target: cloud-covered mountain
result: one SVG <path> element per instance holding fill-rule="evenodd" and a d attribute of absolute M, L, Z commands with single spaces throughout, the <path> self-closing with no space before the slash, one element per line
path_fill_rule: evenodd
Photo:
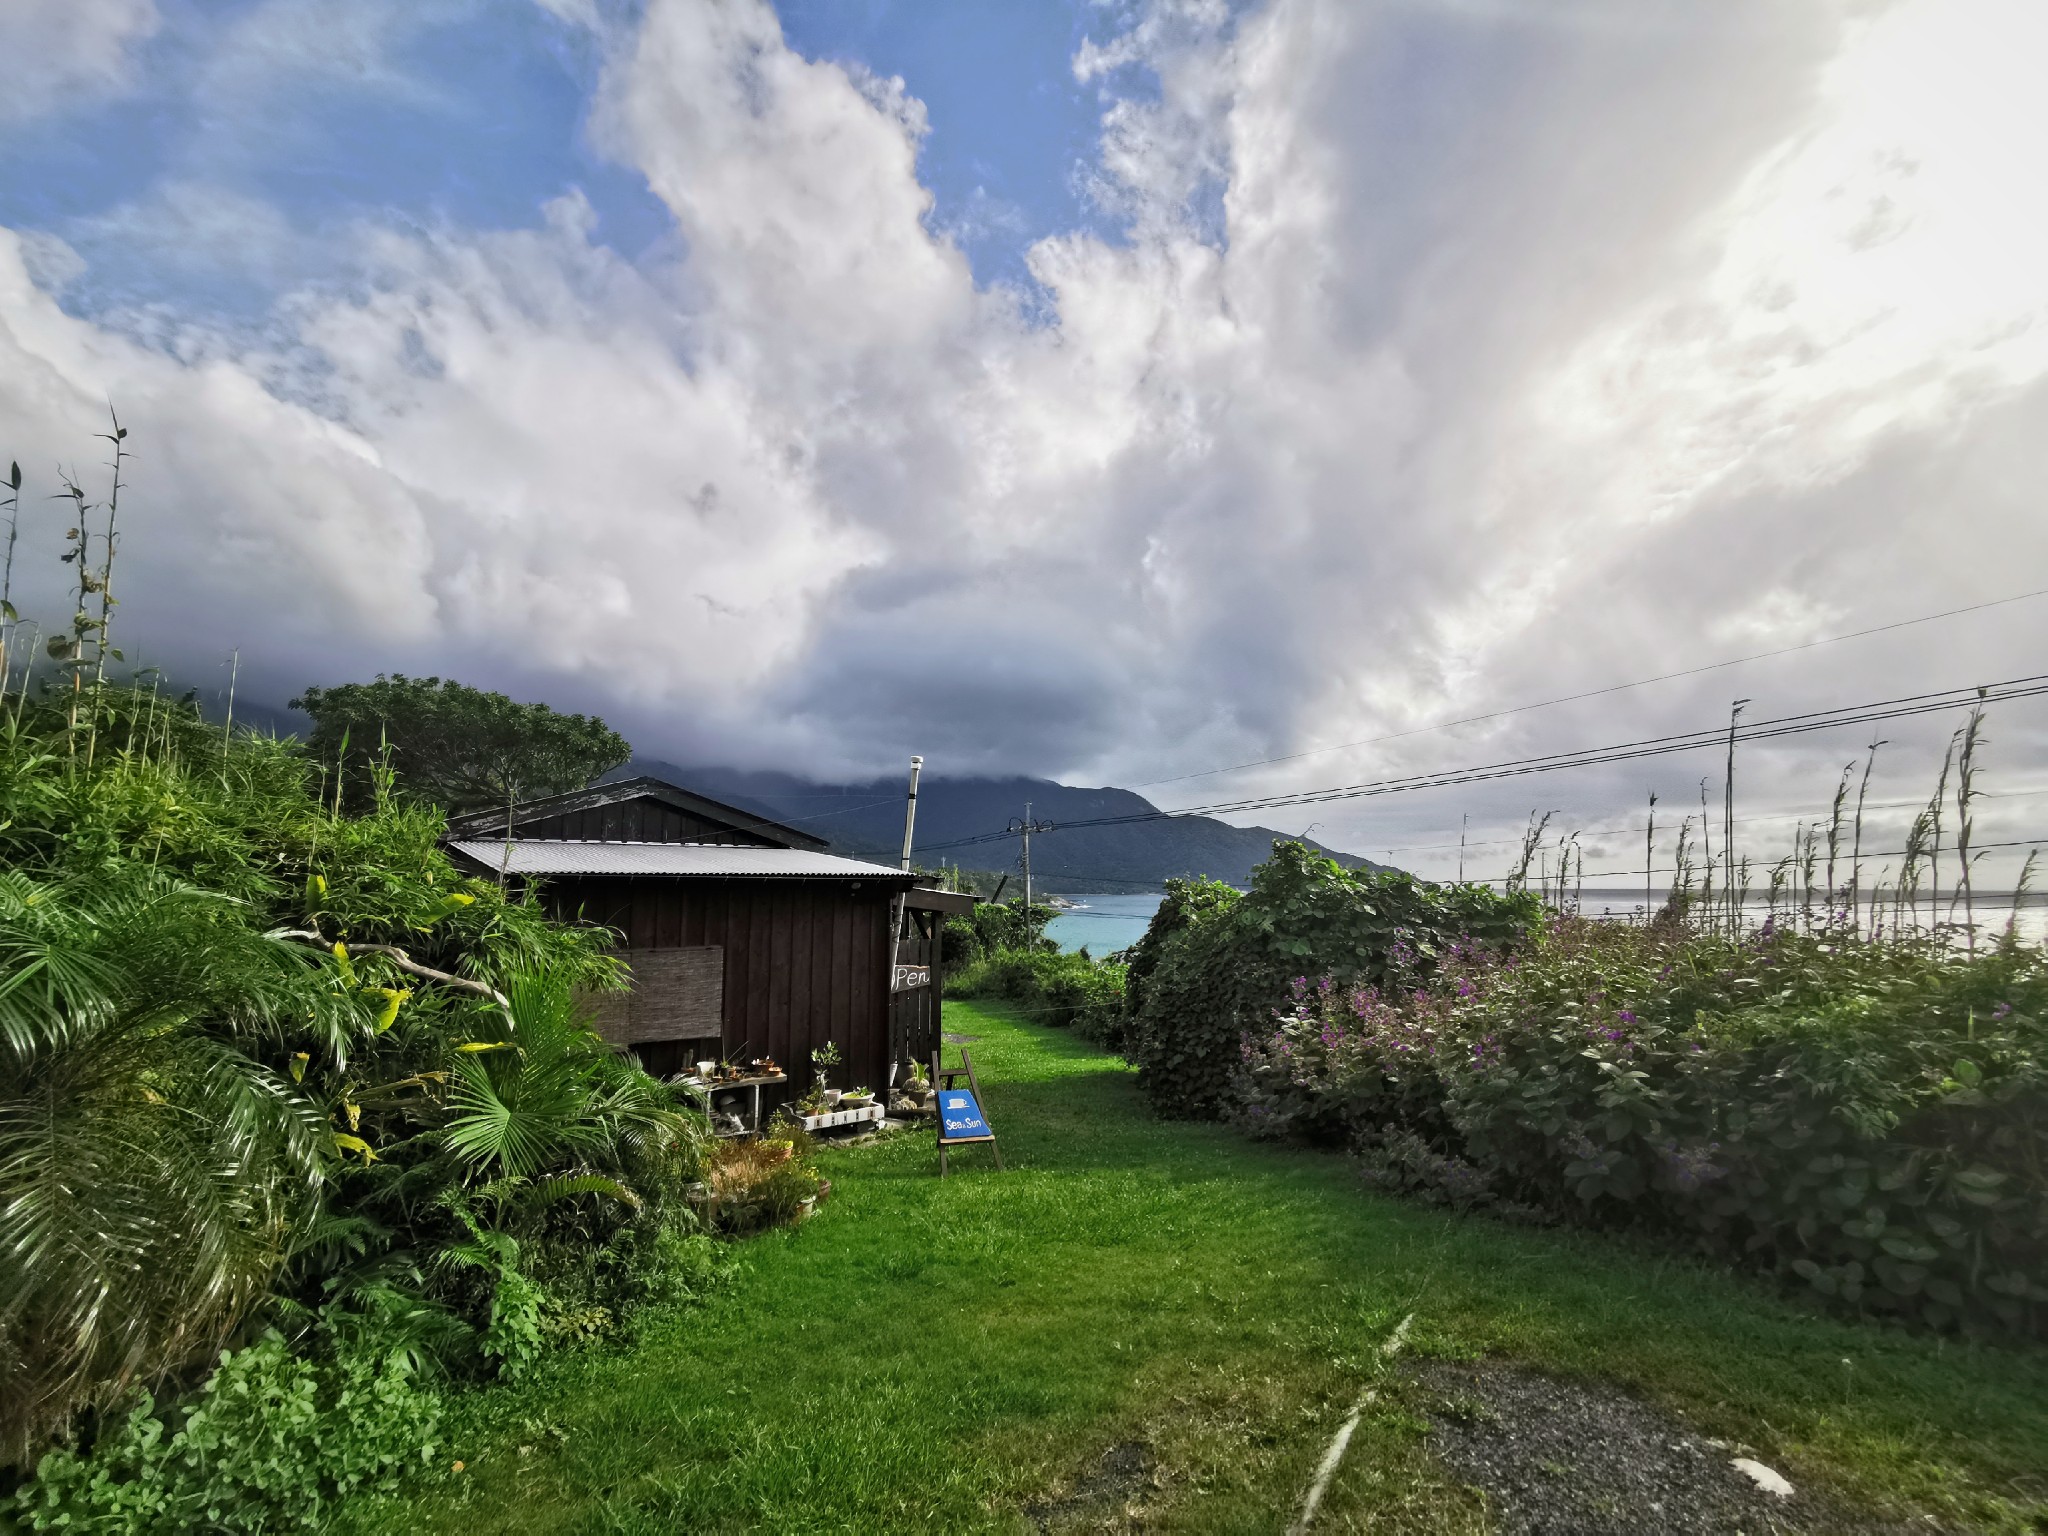
<path fill-rule="evenodd" d="M 1059 892 L 1156 890 L 1169 877 L 1204 875 L 1242 886 L 1284 833 L 1261 827 L 1240 827 L 1208 817 L 1173 817 L 1114 826 L 1072 827 L 1037 835 L 1031 840 L 1034 887 Z M 913 858 L 921 868 L 951 863 L 970 870 L 1014 870 L 1019 850 L 1015 839 L 950 846 L 1000 830 L 1029 810 L 1033 823 L 1069 823 L 1154 813 L 1153 804 L 1127 789 L 1074 787 L 1027 777 L 951 779 L 931 776 L 920 783 Z M 825 786 L 775 772 L 683 768 L 658 760 L 636 759 L 615 776 L 649 774 L 830 839 L 836 851 L 895 863 L 901 852 L 906 785 L 901 777 Z M 1349 867 L 1376 867 L 1369 861 L 1310 841 Z"/>

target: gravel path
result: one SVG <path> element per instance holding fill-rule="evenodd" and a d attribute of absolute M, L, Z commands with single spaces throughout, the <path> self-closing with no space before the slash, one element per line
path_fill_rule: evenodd
<path fill-rule="evenodd" d="M 1650 1532 L 1687 1536 L 1774 1536 L 1778 1533 L 1826 1533 L 1830 1536 L 1927 1536 L 1932 1526 L 1878 1523 L 1847 1513 L 1796 1484 L 1790 1498 L 1767 1492 L 1731 1464 L 1738 1451 L 1716 1445 L 1626 1394 L 1567 1383 L 1487 1362 L 1417 1362 L 1405 1374 L 1422 1389 L 1420 1405 L 1432 1419 L 1432 1448 L 1456 1477 L 1485 1491 L 1500 1536 L 1639 1536 Z"/>

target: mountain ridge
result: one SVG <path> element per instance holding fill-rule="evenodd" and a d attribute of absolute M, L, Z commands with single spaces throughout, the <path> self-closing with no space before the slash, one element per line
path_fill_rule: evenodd
<path fill-rule="evenodd" d="M 946 847 L 940 846 L 999 831 L 1030 807 L 1033 820 L 1053 823 L 1056 830 L 1033 836 L 1033 884 L 1046 891 L 1072 893 L 1158 889 L 1166 878 L 1204 875 L 1241 886 L 1287 833 L 1264 827 L 1240 827 L 1208 817 L 1160 816 L 1152 804 L 1134 791 L 1112 787 L 1080 787 L 1025 776 L 950 778 L 933 776 L 921 780 L 913 860 L 927 869 L 942 860 L 970 869 L 1013 868 L 1019 851 L 1015 839 Z M 836 785 L 814 783 L 786 773 L 725 768 L 686 768 L 658 759 L 637 757 L 606 778 L 650 775 L 826 838 L 836 852 L 895 862 L 900 853 L 906 782 L 902 776 Z M 1351 868 L 1383 869 L 1387 866 L 1310 841 L 1309 846 Z M 1118 825 L 1062 828 L 1061 823 L 1122 816 L 1155 817 Z"/>

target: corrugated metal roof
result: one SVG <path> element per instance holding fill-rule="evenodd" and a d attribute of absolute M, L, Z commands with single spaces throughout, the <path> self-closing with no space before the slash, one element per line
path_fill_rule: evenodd
<path fill-rule="evenodd" d="M 553 876 L 576 875 L 700 877 L 887 878 L 907 881 L 914 877 L 896 868 L 800 849 L 680 843 L 513 840 L 508 864 L 504 840 L 453 840 L 448 846 L 481 864 L 517 875 Z"/>

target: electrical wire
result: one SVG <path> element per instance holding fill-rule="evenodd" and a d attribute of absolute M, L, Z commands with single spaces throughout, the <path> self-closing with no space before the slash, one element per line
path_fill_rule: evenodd
<path fill-rule="evenodd" d="M 1056 823 L 1055 830 L 1135 824 L 1180 817 L 1217 816 L 1445 787 L 1667 755 L 1725 745 L 1731 738 L 1738 742 L 1778 739 L 1817 731 L 1885 721 L 2048 694 L 2048 674 L 2038 674 L 1987 685 L 1962 687 L 1756 721 L 1732 727 L 1717 726 L 1601 747 L 1546 754 L 1483 765 L 1176 809 Z M 924 847 L 926 853 L 1004 840 L 1014 834 L 1002 830 Z"/>
<path fill-rule="evenodd" d="M 1972 854 L 1995 849 L 2048 847 L 2048 838 L 1982 843 L 1971 843 Z M 1592 871 L 1581 874 L 1574 870 L 1573 879 L 1644 875 L 1646 871 L 1639 866 L 1632 869 Z M 1905 856 L 1915 850 L 1901 850 L 1862 851 L 1856 861 L 1859 865 L 1874 859 Z M 1509 883 L 1503 878 L 1475 878 L 1465 883 L 1491 885 Z M 1658 867 L 1648 873 L 1663 874 L 1679 873 L 1677 868 Z M 1851 858 L 1845 854 L 1840 862 L 1848 864 Z M 1923 856 L 1928 850 L 1922 849 Z"/>
<path fill-rule="evenodd" d="M 1390 733 L 1366 739 L 1148 781 L 1130 787 L 1140 789 L 1279 764 L 1461 726 L 1483 722 L 1719 670 L 1854 639 L 1863 638 L 2048 595 L 2048 587 L 2016 595 L 1745 656 L 1542 701 Z"/>
<path fill-rule="evenodd" d="M 1389 854 L 1421 851 L 1449 851 L 1463 847 L 1469 850 L 1518 844 L 1522 840 L 1517 837 L 1467 841 L 1462 843 L 1451 841 L 1421 845 L 1400 845 L 1378 850 Z M 1810 821 L 1816 819 L 1806 812 L 1786 812 L 1736 818 L 1734 825 L 1745 826 L 1777 821 Z M 1629 826 L 1600 829 L 1582 829 L 1575 834 L 1588 839 L 1629 835 L 1640 836 L 1646 829 L 1644 823 Z M 2005 792 L 1973 791 L 1972 800 L 1985 799 L 2028 798 L 2048 795 L 2048 789 Z M 1913 798 L 1866 803 L 1865 811 L 1925 807 L 1926 797 Z"/>

